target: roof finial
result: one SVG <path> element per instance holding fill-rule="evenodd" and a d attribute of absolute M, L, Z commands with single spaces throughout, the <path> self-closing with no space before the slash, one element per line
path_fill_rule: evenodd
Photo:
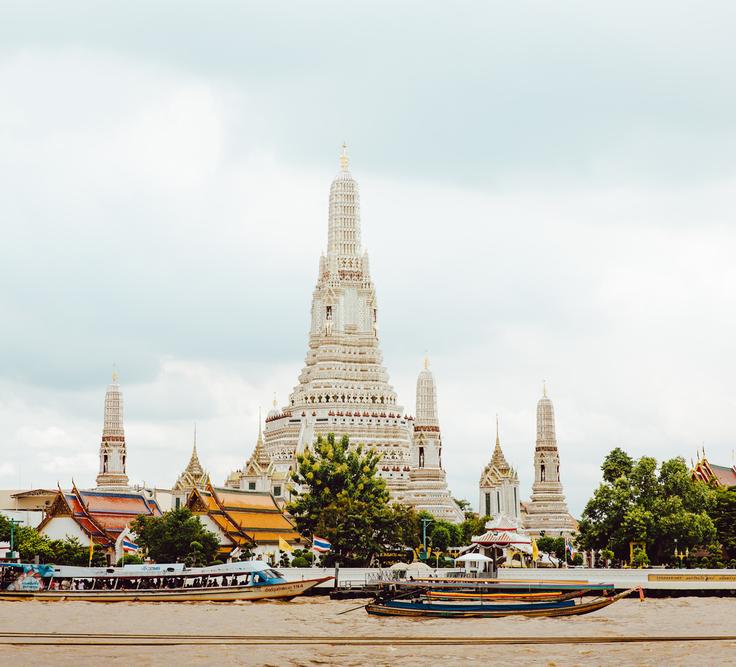
<path fill-rule="evenodd" d="M 430 369 L 429 368 L 429 359 L 427 351 L 425 349 L 424 368 L 426 370 Z"/>
<path fill-rule="evenodd" d="M 497 446 L 500 446 L 500 442 L 499 423 L 499 416 L 500 415 L 496 414 L 496 442 Z"/>
<path fill-rule="evenodd" d="M 342 148 L 340 159 L 340 167 L 341 171 L 348 171 L 349 163 L 349 159 L 347 153 L 347 144 L 343 141 Z"/>
<path fill-rule="evenodd" d="M 274 391 L 272 404 L 274 409 L 278 408 L 277 407 L 276 391 L 275 393 Z"/>
<path fill-rule="evenodd" d="M 261 411 L 261 407 L 259 406 L 258 428 L 258 434 L 257 445 L 262 442 L 262 422 Z"/>
<path fill-rule="evenodd" d="M 193 453 L 196 454 L 197 440 L 197 429 L 196 422 L 194 423 L 193 444 Z"/>
<path fill-rule="evenodd" d="M 118 382 L 118 378 L 119 378 L 117 370 L 117 367 L 115 363 L 113 363 L 112 374 L 112 383 L 114 384 Z"/>
<path fill-rule="evenodd" d="M 546 398 L 547 398 L 547 389 L 546 380 L 543 380 L 543 397 Z"/>

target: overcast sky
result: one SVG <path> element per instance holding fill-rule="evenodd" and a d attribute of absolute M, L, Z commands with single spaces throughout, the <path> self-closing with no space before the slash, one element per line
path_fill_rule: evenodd
<path fill-rule="evenodd" d="M 545 378 L 555 405 L 562 477 L 572 511 L 578 515 L 598 481 L 601 458 L 616 445 L 635 455 L 691 457 L 703 443 L 711 461 L 730 465 L 736 441 L 736 224 L 736 88 L 735 5 L 731 2 L 307 2 L 5 2 L 0 13 L 0 488 L 94 484 L 105 389 L 115 362 L 124 394 L 129 471 L 132 481 L 170 486 L 188 461 L 196 421 L 200 458 L 217 484 L 248 457 L 256 439 L 258 407 L 286 401 L 304 360 L 319 253 L 326 245 L 328 192 L 342 141 L 348 142 L 353 174 L 361 186 L 363 233 L 378 294 L 381 344 L 391 378 L 407 411 L 414 412 L 415 379 L 427 349 L 436 379 L 448 477 L 453 494 L 477 504 L 479 474 L 491 456 L 497 412 L 505 455 L 519 470 L 523 498 L 531 490 L 536 404 Z"/>

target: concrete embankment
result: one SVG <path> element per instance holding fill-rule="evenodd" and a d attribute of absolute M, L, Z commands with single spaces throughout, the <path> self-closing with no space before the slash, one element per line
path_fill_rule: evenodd
<path fill-rule="evenodd" d="M 502 581 L 549 581 L 554 582 L 571 581 L 594 584 L 605 583 L 612 584 L 618 589 L 641 587 L 651 596 L 717 595 L 726 596 L 736 596 L 736 569 L 715 570 L 703 569 L 680 570 L 676 569 L 624 569 L 620 568 L 600 569 L 580 568 L 560 569 L 538 568 L 501 568 L 498 577 Z M 376 568 L 340 568 L 338 575 L 338 586 L 342 589 L 364 590 L 369 591 L 379 582 L 382 572 Z M 335 568 L 288 568 L 283 571 L 288 579 L 303 579 L 335 575 Z M 313 592 L 327 594 L 336 584 L 331 581 L 323 584 Z M 448 569 L 433 570 L 433 576 L 440 578 L 446 576 Z"/>

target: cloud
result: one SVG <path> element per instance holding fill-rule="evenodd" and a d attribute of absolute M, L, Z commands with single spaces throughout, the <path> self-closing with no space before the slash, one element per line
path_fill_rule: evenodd
<path fill-rule="evenodd" d="M 519 468 L 524 496 L 530 491 L 537 400 L 545 377 L 557 410 L 562 475 L 572 508 L 579 513 L 593 488 L 601 458 L 618 444 L 635 454 L 688 455 L 703 442 L 713 460 L 728 464 L 732 449 L 734 301 L 734 194 L 731 71 L 723 23 L 691 24 L 685 11 L 668 15 L 669 29 L 652 41 L 644 28 L 662 20 L 654 5 L 636 9 L 642 30 L 634 32 L 621 16 L 573 3 L 559 17 L 523 4 L 502 11 L 491 3 L 470 23 L 461 9 L 444 27 L 438 5 L 414 14 L 410 4 L 397 8 L 394 23 L 359 9 L 349 30 L 320 13 L 278 26 L 270 9 L 228 7 L 234 19 L 215 36 L 200 33 L 195 61 L 183 36 L 202 23 L 197 12 L 171 12 L 171 39 L 144 30 L 131 40 L 132 11 L 97 34 L 91 22 L 75 22 L 74 6 L 60 20 L 69 30 L 32 34 L 16 10 L 0 28 L 0 89 L 7 91 L 0 113 L 0 283 L 0 437 L 8 457 L 0 471 L 0 485 L 48 484 L 95 481 L 105 385 L 113 362 L 120 369 L 125 397 L 130 469 L 132 479 L 171 485 L 188 460 L 196 421 L 202 461 L 218 481 L 250 454 L 257 431 L 257 407 L 285 397 L 296 382 L 306 349 L 310 298 L 326 236 L 327 195 L 339 144 L 347 138 L 362 195 L 363 235 L 378 292 L 381 345 L 401 402 L 412 412 L 415 380 L 426 348 L 436 375 L 449 481 L 454 494 L 476 502 L 478 477 L 492 450 L 496 412 L 507 459 Z M 242 19 L 254 13 L 262 30 L 242 33 Z M 449 40 L 461 23 L 468 28 L 461 45 Z M 162 20 L 161 10 L 152 7 L 150 27 Z M 685 53 L 682 38 L 701 36 Z"/>

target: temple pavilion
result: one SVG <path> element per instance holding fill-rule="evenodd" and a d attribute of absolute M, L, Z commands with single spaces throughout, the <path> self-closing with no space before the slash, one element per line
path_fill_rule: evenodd
<path fill-rule="evenodd" d="M 704 448 L 698 452 L 697 462 L 693 466 L 691 472 L 691 476 L 693 480 L 700 480 L 717 487 L 726 488 L 736 486 L 736 463 L 730 467 L 713 464 L 706 457 Z"/>

